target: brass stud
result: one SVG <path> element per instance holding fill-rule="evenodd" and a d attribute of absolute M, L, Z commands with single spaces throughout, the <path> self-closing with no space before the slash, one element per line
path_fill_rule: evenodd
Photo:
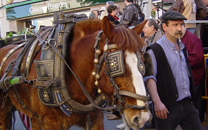
<path fill-rule="evenodd" d="M 102 92 L 101 89 L 98 88 L 97 93 L 98 91 L 98 95 L 99 94 Z"/>
<path fill-rule="evenodd" d="M 105 45 L 104 47 L 104 51 L 105 53 L 108 49 L 108 45 Z"/>
<path fill-rule="evenodd" d="M 102 99 L 105 100 L 106 100 L 106 96 L 103 96 Z"/>
<path fill-rule="evenodd" d="M 68 108 L 66 108 L 67 111 L 72 111 Z"/>
<path fill-rule="evenodd" d="M 110 63 L 111 66 L 114 66 L 114 63 Z"/>
<path fill-rule="evenodd" d="M 99 60 L 98 62 L 98 59 L 94 59 L 94 63 L 97 64 L 98 64 Z"/>
<path fill-rule="evenodd" d="M 95 78 L 98 79 L 100 79 L 100 75 L 98 74 L 96 74 Z"/>
<path fill-rule="evenodd" d="M 96 74 L 95 70 L 94 72 L 93 70 L 92 75 L 95 76 Z"/>
<path fill-rule="evenodd" d="M 101 54 L 101 50 L 96 50 L 96 54 L 99 55 Z"/>
<path fill-rule="evenodd" d="M 98 81 L 96 79 L 95 84 L 97 87 L 98 85 Z"/>

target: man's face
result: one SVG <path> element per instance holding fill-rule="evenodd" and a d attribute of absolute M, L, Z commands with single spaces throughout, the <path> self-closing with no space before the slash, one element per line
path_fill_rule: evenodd
<path fill-rule="evenodd" d="M 153 29 L 154 31 L 154 26 L 153 25 L 149 27 L 148 23 L 149 25 L 149 21 L 148 20 L 143 29 L 144 35 L 145 37 L 150 38 L 148 37 L 152 36 L 153 33 L 154 35 Z"/>
<path fill-rule="evenodd" d="M 207 7 L 208 5 L 208 0 L 203 0 L 203 2 L 204 2 Z"/>
<path fill-rule="evenodd" d="M 167 26 L 164 22 L 163 25 L 162 24 L 163 28 L 163 29 L 165 32 L 165 36 L 170 40 L 173 42 L 174 42 L 180 37 L 178 36 L 182 34 L 182 31 L 184 24 L 183 20 L 171 21 L 169 19 L 169 22 Z"/>
<path fill-rule="evenodd" d="M 96 18 L 98 18 L 98 11 L 97 10 L 93 10 L 94 14 L 95 12 Z"/>
<path fill-rule="evenodd" d="M 124 0 L 124 3 L 126 7 L 127 5 L 127 0 Z"/>

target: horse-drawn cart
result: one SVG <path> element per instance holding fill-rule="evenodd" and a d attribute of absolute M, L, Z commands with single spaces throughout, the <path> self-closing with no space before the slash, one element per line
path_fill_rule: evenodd
<path fill-rule="evenodd" d="M 146 92 L 142 77 L 145 73 L 144 55 L 140 50 L 144 46 L 143 39 L 139 36 L 146 21 L 136 26 L 132 29 L 125 28 L 124 26 L 114 27 L 106 16 L 102 20 L 96 19 L 85 19 L 84 21 L 82 16 L 68 15 L 64 15 L 54 22 L 55 26 L 47 28 L 44 32 L 40 32 L 33 36 L 25 42 L 15 45 L 6 46 L 0 49 L 0 78 L 0 105 L 5 106 L 0 108 L 0 129 L 5 130 L 11 125 L 11 114 L 13 105 L 18 110 L 22 121 L 27 129 L 32 129 L 36 130 L 43 129 L 55 129 L 68 130 L 72 125 L 77 125 L 86 129 L 104 130 L 102 109 L 108 111 L 118 109 L 123 113 L 127 126 L 138 130 L 146 122 L 149 117 L 148 107 L 146 104 L 150 97 Z M 111 102 L 113 107 L 102 107 L 105 100 Z"/>

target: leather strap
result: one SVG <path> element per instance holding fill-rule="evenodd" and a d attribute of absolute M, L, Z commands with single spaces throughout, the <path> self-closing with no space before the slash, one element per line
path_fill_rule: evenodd
<path fill-rule="evenodd" d="M 72 22 L 77 22 L 81 20 L 85 20 L 87 18 L 78 18 L 80 19 L 74 18 L 68 18 L 61 20 L 57 20 L 52 23 L 57 24 L 64 24 Z"/>

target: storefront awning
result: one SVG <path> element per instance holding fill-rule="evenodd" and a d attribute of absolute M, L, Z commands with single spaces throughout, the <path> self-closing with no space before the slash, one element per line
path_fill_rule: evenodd
<path fill-rule="evenodd" d="M 47 1 L 45 0 L 29 0 L 31 1 L 26 1 L 22 2 L 9 5 L 3 7 L 6 8 L 10 8 L 23 5 L 34 3 L 42 1 Z"/>

